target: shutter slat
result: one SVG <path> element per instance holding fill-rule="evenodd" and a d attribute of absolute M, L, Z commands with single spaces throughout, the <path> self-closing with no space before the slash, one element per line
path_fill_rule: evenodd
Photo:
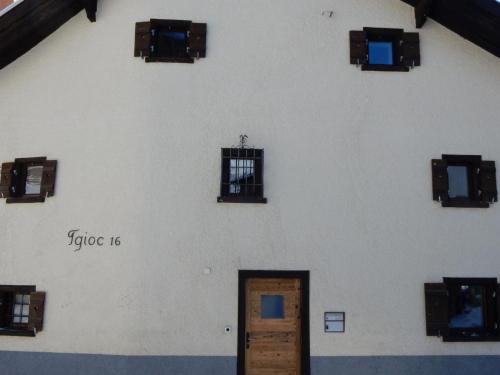
<path fill-rule="evenodd" d="M 44 163 L 43 170 L 41 185 L 40 194 L 43 197 L 49 196 L 53 196 L 55 191 L 55 183 L 56 177 L 57 161 L 53 160 L 49 160 Z"/>
<path fill-rule="evenodd" d="M 29 318 L 28 326 L 37 330 L 35 331 L 42 331 L 43 329 L 44 307 L 45 303 L 45 299 L 46 293 L 44 292 L 32 292 L 30 295 Z"/>
<path fill-rule="evenodd" d="M 188 55 L 194 58 L 201 58 L 206 56 L 206 45 L 207 23 L 192 23 L 189 30 L 188 47 L 187 51 Z"/>
<path fill-rule="evenodd" d="M 480 170 L 479 174 L 481 195 L 480 197 L 482 201 L 490 202 L 494 202 L 498 201 L 497 185 L 496 178 L 496 169 L 494 161 L 482 161 L 480 164 Z"/>
<path fill-rule="evenodd" d="M 12 181 L 12 172 L 14 165 L 15 164 L 11 162 L 9 163 L 3 163 L 1 167 L 2 168 L 0 172 L 0 197 L 7 198 L 11 196 L 10 192 L 10 188 Z"/>
<path fill-rule="evenodd" d="M 151 22 L 137 22 L 135 29 L 135 38 L 134 57 L 149 57 L 151 53 Z"/>
<path fill-rule="evenodd" d="M 446 285 L 442 283 L 425 283 L 425 300 L 426 322 L 426 328 L 427 336 L 446 336 L 448 332 L 448 325 L 449 315 L 448 311 L 449 295 Z"/>
<path fill-rule="evenodd" d="M 409 67 L 420 66 L 421 61 L 420 54 L 420 48 L 419 33 L 404 33 L 402 40 L 403 41 L 402 46 L 402 58 L 403 64 Z"/>
<path fill-rule="evenodd" d="M 350 31 L 349 35 L 350 37 L 350 63 L 358 65 L 366 64 L 368 61 L 368 56 L 367 35 L 365 31 Z"/>
<path fill-rule="evenodd" d="M 446 160 L 436 159 L 432 159 L 432 173 L 433 195 L 433 199 L 437 201 L 444 201 L 448 200 L 448 192 L 449 188 L 447 166 L 448 168 L 448 164 Z"/>

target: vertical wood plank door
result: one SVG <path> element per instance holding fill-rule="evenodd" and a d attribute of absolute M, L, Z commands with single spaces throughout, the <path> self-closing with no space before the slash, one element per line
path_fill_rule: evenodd
<path fill-rule="evenodd" d="M 245 290 L 246 294 L 245 361 L 245 375 L 301 375 L 301 279 L 261 278 L 251 278 L 246 280 Z"/>

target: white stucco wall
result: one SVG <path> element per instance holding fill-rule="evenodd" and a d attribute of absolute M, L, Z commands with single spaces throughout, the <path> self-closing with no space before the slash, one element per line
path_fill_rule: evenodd
<path fill-rule="evenodd" d="M 486 209 L 445 209 L 432 200 L 430 160 L 444 153 L 477 154 L 500 163 L 499 132 L 500 60 L 430 20 L 421 31 L 422 66 L 408 73 L 364 72 L 349 63 L 348 31 L 366 26 L 403 28 L 414 32 L 413 9 L 398 0 L 321 0 L 159 1 L 100 1 L 97 24 L 90 24 L 82 12 L 24 56 L 0 71 L 0 161 L 10 161 L 17 157 L 46 156 L 59 162 L 55 197 L 42 204 L 0 206 L 0 284 L 32 284 L 47 292 L 45 330 L 35 338 L 0 338 L 0 350 L 52 351 L 77 353 L 236 355 L 237 299 L 237 269 L 295 269 L 311 271 L 311 355 L 499 354 L 500 343 L 448 344 L 425 336 L 423 282 L 439 282 L 442 277 L 500 277 L 500 203 Z M 147 64 L 133 56 L 134 23 L 152 18 L 176 18 L 208 23 L 208 57 L 193 64 Z M 265 149 L 265 205 L 218 204 L 221 147 L 235 145 L 241 133 L 248 134 L 250 143 Z M 76 253 L 68 246 L 67 231 L 78 228 L 93 235 L 121 236 L 121 247 L 85 248 Z M 323 334 L 324 311 L 347 311 L 346 334 Z M 322 10 L 334 10 L 334 18 L 321 16 Z M 224 334 L 225 324 L 233 326 L 232 334 Z M 205 267 L 214 269 L 210 276 L 203 273 Z"/>

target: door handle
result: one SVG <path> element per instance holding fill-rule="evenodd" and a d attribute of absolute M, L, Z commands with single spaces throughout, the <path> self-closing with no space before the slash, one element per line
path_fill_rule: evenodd
<path fill-rule="evenodd" d="M 250 345 L 250 333 L 247 332 L 246 335 L 246 349 L 249 349 Z"/>

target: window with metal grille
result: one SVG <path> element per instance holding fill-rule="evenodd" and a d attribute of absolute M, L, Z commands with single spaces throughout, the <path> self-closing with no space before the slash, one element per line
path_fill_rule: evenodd
<path fill-rule="evenodd" d="M 43 329 L 43 325 L 45 298 L 45 292 L 37 292 L 35 286 L 0 285 L 0 336 L 34 336 Z"/>
<path fill-rule="evenodd" d="M 264 150 L 252 148 L 241 147 L 239 148 L 223 148 L 221 153 L 222 161 L 221 184 L 220 195 L 217 202 L 250 203 L 266 203 L 267 199 L 263 197 L 263 166 Z"/>

